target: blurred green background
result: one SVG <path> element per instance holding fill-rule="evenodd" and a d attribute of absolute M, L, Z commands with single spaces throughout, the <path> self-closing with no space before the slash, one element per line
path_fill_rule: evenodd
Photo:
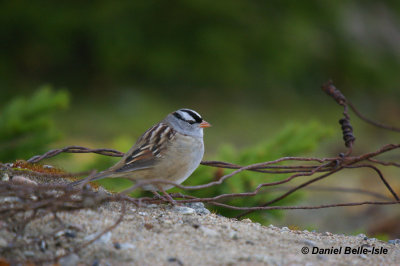
<path fill-rule="evenodd" d="M 0 155 L 2 161 L 24 159 L 48 149 L 71 145 L 79 145 L 97 148 L 114 148 L 125 152 L 146 129 L 172 111 L 184 107 L 195 109 L 214 126 L 205 132 L 206 160 L 230 159 L 234 163 L 254 163 L 284 156 L 316 156 L 331 157 L 344 150 L 337 121 L 341 116 L 341 108 L 320 90 L 320 85 L 331 77 L 339 89 L 365 114 L 373 119 L 393 125 L 399 125 L 400 109 L 400 1 L 258 1 L 254 0 L 218 1 L 201 0 L 171 1 L 92 1 L 88 2 L 20 1 L 4 1 L 0 3 Z M 273 222 L 336 231 L 369 230 L 369 224 L 353 216 L 368 218 L 372 208 L 377 213 L 375 217 L 393 219 L 393 208 L 360 207 L 331 210 L 292 212 L 287 217 L 295 215 L 295 220 L 281 220 Z M 361 122 L 352 116 L 356 139 L 355 154 L 377 149 L 382 144 L 399 142 L 399 135 L 376 129 Z M 94 155 L 62 155 L 51 162 L 71 172 L 92 168 L 103 169 L 116 161 Z M 376 177 L 367 171 L 343 174 L 332 182 L 336 185 L 371 188 L 386 194 Z M 331 202 L 341 198 L 327 198 L 323 192 L 307 198 L 321 202 Z M 339 214 L 345 216 L 346 226 L 328 222 Z M 398 170 L 389 168 L 384 170 L 387 176 L 398 175 Z M 392 177 L 388 179 L 399 192 L 400 181 Z M 348 200 L 365 199 L 353 194 Z M 195 175 L 205 175 L 201 167 Z M 400 158 L 398 152 L 390 158 Z"/>

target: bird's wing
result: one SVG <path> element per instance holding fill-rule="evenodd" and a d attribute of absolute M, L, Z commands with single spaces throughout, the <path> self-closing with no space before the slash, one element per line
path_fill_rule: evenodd
<path fill-rule="evenodd" d="M 112 171 L 118 173 L 126 172 L 144 169 L 151 168 L 157 160 L 157 159 L 161 157 L 167 146 L 167 143 L 175 136 L 176 132 L 169 126 L 163 123 L 159 123 L 148 130 L 139 138 L 137 142 L 125 155 L 121 160 L 121 161 L 111 168 Z"/>

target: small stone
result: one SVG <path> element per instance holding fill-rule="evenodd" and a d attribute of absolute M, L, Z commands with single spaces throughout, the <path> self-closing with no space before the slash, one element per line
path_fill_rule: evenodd
<path fill-rule="evenodd" d="M 43 168 L 51 169 L 54 168 L 53 166 L 49 165 L 43 165 Z"/>
<path fill-rule="evenodd" d="M 364 239 L 366 236 L 365 234 L 360 234 L 356 236 L 362 238 Z"/>
<path fill-rule="evenodd" d="M 24 255 L 28 257 L 34 257 L 35 255 L 36 254 L 32 251 L 24 251 Z"/>
<path fill-rule="evenodd" d="M 303 242 L 304 244 L 312 247 L 316 247 L 316 245 L 313 241 L 309 240 L 304 240 Z"/>
<path fill-rule="evenodd" d="M 248 218 L 241 220 L 242 222 L 247 223 L 252 223 L 252 221 Z"/>
<path fill-rule="evenodd" d="M 73 253 L 61 258 L 59 261 L 60 266 L 74 266 L 78 264 L 80 258 L 79 257 L 79 256 L 74 253 Z"/>
<path fill-rule="evenodd" d="M 119 242 L 115 242 L 114 244 L 114 248 L 117 249 L 121 249 L 121 246 Z"/>
<path fill-rule="evenodd" d="M 303 229 L 303 233 L 309 233 L 309 231 L 305 229 L 304 231 Z"/>
<path fill-rule="evenodd" d="M 15 175 L 17 176 L 13 176 L 11 180 L 13 183 L 22 184 L 37 185 L 37 182 L 34 181 L 29 179 L 26 177 L 19 175 Z"/>
<path fill-rule="evenodd" d="M 200 228 L 203 232 L 205 235 L 210 236 L 219 236 L 220 234 L 216 231 L 212 229 L 206 228 L 208 227 L 201 226 Z"/>
<path fill-rule="evenodd" d="M 133 244 L 129 243 L 121 243 L 120 246 L 121 249 L 134 249 L 137 247 Z"/>
<path fill-rule="evenodd" d="M 58 249 L 58 251 L 57 249 L 55 253 L 57 257 L 60 256 L 60 257 L 65 255 L 66 253 L 67 252 L 63 249 Z"/>
<path fill-rule="evenodd" d="M 112 236 L 112 233 L 110 232 L 106 232 L 108 233 L 103 234 L 100 238 L 95 241 L 94 243 L 102 243 L 104 244 L 110 241 Z M 98 233 L 94 233 L 94 234 L 89 235 L 84 238 L 86 242 L 87 241 L 90 241 L 94 239 L 98 236 Z"/>
<path fill-rule="evenodd" d="M 57 234 L 56 232 L 54 236 L 57 238 L 58 238 L 64 235 L 65 233 L 65 231 L 58 231 Z"/>
<path fill-rule="evenodd" d="M 47 250 L 47 245 L 45 241 L 43 240 L 40 241 L 40 246 L 39 246 L 41 251 L 44 252 L 45 252 L 46 248 Z"/>
<path fill-rule="evenodd" d="M 395 245 L 396 244 L 396 240 L 388 240 L 388 243 L 391 244 Z"/>
<path fill-rule="evenodd" d="M 9 179 L 10 179 L 8 174 L 6 173 L 5 172 L 1 178 L 1 181 L 9 181 Z"/>
<path fill-rule="evenodd" d="M 138 212 L 139 215 L 143 216 L 147 216 L 148 214 L 145 212 Z"/>
<path fill-rule="evenodd" d="M 326 232 L 322 234 L 325 236 L 333 236 L 333 234 L 329 232 Z"/>
<path fill-rule="evenodd" d="M 319 254 L 317 256 L 318 259 L 325 261 L 327 260 L 327 257 L 323 255 Z"/>
<path fill-rule="evenodd" d="M 287 227 L 282 227 L 281 230 L 281 232 L 287 232 L 291 230 Z"/>
<path fill-rule="evenodd" d="M 3 248 L 8 246 L 8 243 L 4 238 L 0 238 L 0 248 Z"/>
<path fill-rule="evenodd" d="M 178 258 L 172 257 L 171 257 L 167 259 L 168 262 L 173 263 L 175 262 L 176 263 L 179 265 L 183 265 L 182 260 L 181 262 Z"/>
<path fill-rule="evenodd" d="M 190 202 L 192 203 L 187 203 L 185 204 L 186 206 L 195 210 L 196 214 L 201 215 L 207 215 L 211 213 L 207 208 L 205 208 L 204 204 L 201 202 Z"/>
<path fill-rule="evenodd" d="M 70 230 L 66 230 L 65 232 L 65 236 L 71 238 L 75 238 L 76 237 L 76 233 L 74 231 Z"/>
<path fill-rule="evenodd" d="M 95 259 L 92 264 L 92 266 L 99 266 L 100 264 L 98 260 L 96 259 Z"/>
<path fill-rule="evenodd" d="M 191 208 L 182 206 L 176 206 L 175 205 L 174 210 L 177 212 L 181 214 L 186 215 L 194 214 L 195 212 L 195 210 Z"/>
<path fill-rule="evenodd" d="M 362 239 L 366 240 L 370 239 L 366 236 Z"/>
<path fill-rule="evenodd" d="M 156 208 L 159 206 L 156 204 L 150 204 L 145 207 L 149 208 Z"/>
<path fill-rule="evenodd" d="M 231 239 L 236 240 L 239 238 L 237 232 L 233 230 L 231 232 L 230 230 L 229 236 Z"/>
<path fill-rule="evenodd" d="M 245 243 L 249 245 L 254 245 L 254 242 L 249 240 L 245 240 L 247 241 Z"/>

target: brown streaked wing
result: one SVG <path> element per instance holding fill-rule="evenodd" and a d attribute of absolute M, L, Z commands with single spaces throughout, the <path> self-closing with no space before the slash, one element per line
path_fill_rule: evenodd
<path fill-rule="evenodd" d="M 173 138 L 175 134 L 175 131 L 167 125 L 162 123 L 159 123 L 151 128 L 142 135 L 132 149 L 126 154 L 126 158 L 122 160 L 124 162 L 122 166 L 117 168 L 115 171 L 118 172 L 124 172 L 137 170 L 151 168 L 156 160 L 157 158 L 161 157 L 161 152 L 165 149 L 167 142 Z"/>

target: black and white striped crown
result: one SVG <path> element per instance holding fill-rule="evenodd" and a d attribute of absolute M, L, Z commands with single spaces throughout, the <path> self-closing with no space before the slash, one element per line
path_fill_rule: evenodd
<path fill-rule="evenodd" d="M 196 111 L 189 109 L 181 109 L 174 112 L 173 115 L 177 118 L 191 124 L 199 123 L 203 122 L 203 120 L 201 116 Z"/>

